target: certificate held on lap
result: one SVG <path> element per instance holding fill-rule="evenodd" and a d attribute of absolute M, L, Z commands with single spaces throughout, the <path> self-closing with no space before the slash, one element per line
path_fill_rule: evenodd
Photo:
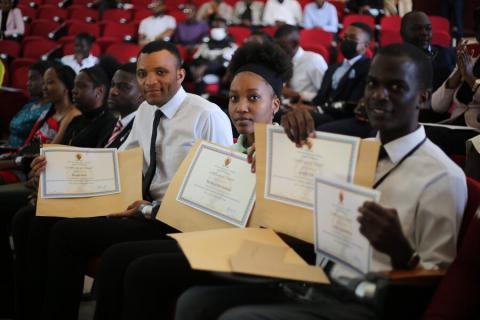
<path fill-rule="evenodd" d="M 51 198 L 74 198 L 89 197 L 119 193 L 121 192 L 119 171 L 117 149 L 96 149 L 84 148 L 56 147 L 54 148 L 41 149 L 41 154 L 45 156 L 48 164 L 45 170 L 40 176 L 41 190 L 41 197 L 46 199 Z"/>
<path fill-rule="evenodd" d="M 316 177 L 315 182 L 315 204 L 314 208 L 315 216 L 315 248 L 316 252 L 361 274 L 369 273 L 372 250 L 370 243 L 359 231 L 360 226 L 357 218 L 359 214 L 358 209 L 366 201 L 373 201 L 378 202 L 380 195 L 379 191 L 332 179 Z"/>
<path fill-rule="evenodd" d="M 194 156 L 186 174 L 177 196 L 178 201 L 214 217 L 239 227 L 244 227 L 247 222 L 255 201 L 255 175 L 251 173 L 250 164 L 248 164 L 246 155 L 206 142 L 202 142 Z"/>

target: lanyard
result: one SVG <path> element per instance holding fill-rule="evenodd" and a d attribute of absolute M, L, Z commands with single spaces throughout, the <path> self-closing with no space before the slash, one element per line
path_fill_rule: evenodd
<path fill-rule="evenodd" d="M 376 189 L 391 173 L 395 170 L 408 158 L 417 150 L 424 144 L 427 138 L 426 137 L 421 141 L 414 147 L 391 169 L 385 174 L 374 184 L 373 189 Z"/>

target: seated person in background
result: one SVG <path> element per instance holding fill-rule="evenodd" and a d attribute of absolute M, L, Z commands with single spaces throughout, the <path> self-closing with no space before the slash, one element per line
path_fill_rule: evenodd
<path fill-rule="evenodd" d="M 74 55 L 67 55 L 61 58 L 61 63 L 69 66 L 78 74 L 80 70 L 91 67 L 98 63 L 99 59 L 91 54 L 91 46 L 95 39 L 91 35 L 87 33 L 82 32 L 77 34 L 74 41 Z"/>
<path fill-rule="evenodd" d="M 353 111 L 359 101 L 363 96 L 371 59 L 365 56 L 366 50 L 368 49 L 373 33 L 369 26 L 360 22 L 355 22 L 348 26 L 343 35 L 343 38 L 340 43 L 340 49 L 344 57 L 344 61 L 333 65 L 328 68 L 323 79 L 321 87 L 314 99 L 312 101 L 313 104 L 321 108 L 320 116 L 322 121 L 315 122 L 318 124 L 342 118 L 350 118 L 354 116 Z"/>
<path fill-rule="evenodd" d="M 305 6 L 304 11 L 304 17 L 303 24 L 304 28 L 308 29 L 313 28 L 320 28 L 326 31 L 334 33 L 338 32 L 338 17 L 336 7 L 330 3 L 326 0 L 316 0 L 310 3 Z"/>
<path fill-rule="evenodd" d="M 186 46 L 192 47 L 202 42 L 205 37 L 208 37 L 209 31 L 209 27 L 206 21 L 196 19 L 196 5 L 192 3 L 184 4 L 182 11 L 187 17 L 185 21 L 177 25 L 177 27 L 173 35 L 173 42 Z"/>
<path fill-rule="evenodd" d="M 26 105 L 14 116 L 10 122 L 9 131 L 9 137 L 6 145 L 10 147 L 18 148 L 23 146 L 33 126 L 42 113 L 51 107 L 51 103 L 47 99 L 43 90 L 44 83 L 43 78 L 45 71 L 49 68 L 53 66 L 53 63 L 48 61 L 40 61 L 33 64 L 29 67 L 27 83 L 27 89 L 31 98 Z"/>
<path fill-rule="evenodd" d="M 379 203 L 367 201 L 359 209 L 360 233 L 372 244 L 371 267 L 372 271 L 446 268 L 455 258 L 458 231 L 467 200 L 466 175 L 439 148 L 426 138 L 424 129 L 418 122 L 418 110 L 429 101 L 431 93 L 431 63 L 421 51 L 409 44 L 396 44 L 381 48 L 372 61 L 365 93 L 367 112 L 372 126 L 380 130 L 377 139 L 384 147 L 386 154 L 377 164 L 375 188 L 382 192 Z M 377 309 L 357 297 L 352 290 L 343 287 L 358 274 L 340 265 L 334 265 L 330 273 L 333 285 L 306 285 L 284 281 L 284 285 L 272 284 L 251 284 L 222 287 L 207 287 L 193 288 L 184 293 L 177 302 L 176 320 L 219 319 L 223 320 L 250 319 L 320 319 L 324 320 L 369 319 L 381 319 Z M 295 141 L 302 143 L 293 133 L 300 129 L 286 125 L 285 132 Z M 328 258 L 318 256 L 320 265 Z"/>
<path fill-rule="evenodd" d="M 14 7 L 14 0 L 0 0 L 0 40 L 3 39 L 20 36 L 23 36 L 25 29 L 25 27 L 22 14 L 20 9 Z"/>
<path fill-rule="evenodd" d="M 130 242 L 118 244 L 108 249 L 102 256 L 97 285 L 98 292 L 95 319 L 109 320 L 120 319 L 169 319 L 177 296 L 186 288 L 195 284 L 207 282 L 213 278 L 210 272 L 192 270 L 177 244 L 172 239 L 143 242 Z M 237 50 L 229 66 L 229 72 L 234 76 L 230 86 L 228 111 L 231 120 L 240 134 L 238 141 L 231 148 L 246 154 L 254 142 L 254 123 L 272 124 L 273 114 L 279 109 L 282 84 L 290 78 L 292 71 L 292 65 L 288 56 L 273 43 L 248 43 Z"/>
<path fill-rule="evenodd" d="M 293 76 L 284 88 L 283 93 L 284 97 L 296 102 L 300 100 L 307 101 L 311 101 L 316 95 L 322 84 L 322 80 L 328 67 L 327 63 L 321 55 L 313 52 L 303 50 L 299 44 L 300 36 L 298 27 L 290 25 L 283 25 L 275 32 L 274 39 L 285 52 L 292 58 L 293 66 Z"/>
<path fill-rule="evenodd" d="M 302 10 L 301 6 L 297 0 L 267 0 L 263 13 L 262 22 L 264 25 L 268 25 L 279 26 L 283 24 L 296 25 L 300 25 L 302 22 Z"/>
<path fill-rule="evenodd" d="M 2 155 L 3 160 L 0 160 L 0 184 L 8 184 L 25 180 L 25 175 L 30 170 L 29 165 L 34 155 L 38 153 L 41 144 L 50 143 L 61 143 L 67 128 L 71 123 L 72 119 L 80 114 L 71 101 L 71 97 L 75 73 L 70 67 L 62 65 L 56 65 L 47 69 L 44 75 L 44 80 L 43 91 L 45 99 L 51 103 L 51 107 L 46 109 L 37 119 L 23 145 L 17 152 L 9 154 Z"/>
<path fill-rule="evenodd" d="M 114 9 L 120 9 L 129 10 L 134 8 L 134 4 L 128 3 L 128 0 L 95 0 L 90 3 L 90 7 L 99 10 L 100 20 L 103 19 L 103 15 L 105 11 L 105 10 Z"/>
<path fill-rule="evenodd" d="M 384 7 L 385 15 L 390 16 L 395 16 L 395 15 L 403 17 L 408 12 L 412 11 L 412 0 L 384 0 Z"/>
<path fill-rule="evenodd" d="M 107 141 L 104 141 L 103 146 L 107 148 L 118 148 L 126 139 L 131 131 L 138 107 L 144 100 L 142 93 L 136 78 L 136 63 L 130 63 L 120 66 L 114 74 L 111 83 L 107 102 L 108 108 L 120 117 Z"/>
<path fill-rule="evenodd" d="M 152 11 L 153 15 L 142 20 L 140 23 L 138 31 L 138 45 L 143 46 L 152 41 L 157 40 L 169 39 L 175 31 L 176 25 L 176 21 L 174 17 L 166 14 L 167 9 L 164 0 L 153 0 L 149 5 L 150 10 Z"/>
<path fill-rule="evenodd" d="M 203 4 L 199 9 L 197 13 L 197 19 L 200 20 L 207 21 L 213 27 L 212 23 L 216 20 L 221 19 L 225 20 L 227 24 L 231 23 L 232 19 L 233 12 L 233 8 L 222 0 L 214 0 L 212 1 L 208 1 Z"/>
<path fill-rule="evenodd" d="M 226 22 L 221 19 L 216 19 L 212 24 L 209 41 L 200 45 L 193 56 L 193 61 L 190 67 L 191 72 L 197 87 L 195 91 L 200 94 L 204 92 L 204 88 L 206 84 L 215 83 L 219 83 L 222 77 L 225 75 L 227 66 L 233 54 L 237 48 L 236 44 L 232 40 L 227 33 L 227 29 Z"/>
<path fill-rule="evenodd" d="M 261 22 L 264 6 L 263 2 L 259 1 L 251 0 L 238 0 L 235 4 L 232 23 L 242 25 L 248 26 L 252 26 L 261 25 L 262 21 Z"/>

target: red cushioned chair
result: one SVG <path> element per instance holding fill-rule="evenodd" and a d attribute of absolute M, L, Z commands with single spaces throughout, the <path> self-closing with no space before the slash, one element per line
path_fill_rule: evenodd
<path fill-rule="evenodd" d="M 177 25 L 186 21 L 187 17 L 184 12 L 176 8 L 175 8 L 168 10 L 167 14 L 172 16 L 175 18 Z"/>
<path fill-rule="evenodd" d="M 48 39 L 49 38 L 49 34 L 57 29 L 60 25 L 60 23 L 51 20 L 43 19 L 36 19 L 31 23 L 30 34 L 32 36 L 38 36 L 43 37 Z"/>
<path fill-rule="evenodd" d="M 69 21 L 68 24 L 69 24 L 67 36 L 75 36 L 79 33 L 84 32 L 88 33 L 96 38 L 100 36 L 101 32 L 99 24 L 88 23 L 77 21 Z"/>
<path fill-rule="evenodd" d="M 23 57 L 27 58 L 36 59 L 36 60 L 41 59 L 42 56 L 48 53 L 53 50 L 60 46 L 56 42 L 46 39 L 34 39 L 24 42 L 23 49 Z"/>
<path fill-rule="evenodd" d="M 314 28 L 310 29 L 304 29 L 300 31 L 300 46 L 304 47 L 308 45 L 322 45 L 328 48 L 331 46 L 334 39 L 334 34 L 330 32 L 325 31 L 320 28 Z"/>
<path fill-rule="evenodd" d="M 379 41 L 379 46 L 381 47 L 389 45 L 395 43 L 403 43 L 403 39 L 402 38 L 399 30 L 386 29 L 382 29 L 380 30 Z"/>
<path fill-rule="evenodd" d="M 42 19 L 51 20 L 56 22 L 63 21 L 67 19 L 68 14 L 66 10 L 57 6 L 49 4 L 50 5 L 43 5 L 38 9 L 37 18 Z"/>
<path fill-rule="evenodd" d="M 144 19 L 152 15 L 152 12 L 146 8 L 137 8 L 134 13 L 133 21 L 139 23 Z"/>
<path fill-rule="evenodd" d="M 116 9 L 108 9 L 110 10 L 105 10 L 103 14 L 102 21 L 108 21 L 112 22 L 125 23 L 129 22 L 132 18 L 132 11 L 130 10 Z"/>
<path fill-rule="evenodd" d="M 22 15 L 25 22 L 29 22 L 34 20 L 36 17 L 37 13 L 36 9 L 33 8 L 27 5 L 22 4 L 18 4 L 17 7 L 17 8 L 21 10 Z"/>
<path fill-rule="evenodd" d="M 5 55 L 5 58 L 15 58 L 19 57 L 21 49 L 21 47 L 20 43 L 14 40 L 0 40 L 0 55 Z"/>
<path fill-rule="evenodd" d="M 72 5 L 77 5 L 85 7 L 93 1 L 91 0 L 73 0 L 72 3 Z"/>
<path fill-rule="evenodd" d="M 62 3 L 62 0 L 43 0 L 43 5 L 41 7 L 45 5 L 53 5 L 58 7 L 58 5 L 61 1 Z"/>
<path fill-rule="evenodd" d="M 452 40 L 450 34 L 446 32 L 442 31 L 433 31 L 432 34 L 432 44 L 437 45 L 448 48 L 452 46 Z"/>
<path fill-rule="evenodd" d="M 232 26 L 228 27 L 228 32 L 233 38 L 238 46 L 240 46 L 244 43 L 245 39 L 249 37 L 251 33 L 251 32 L 250 28 L 246 27 L 238 26 Z"/>
<path fill-rule="evenodd" d="M 449 20 L 443 17 L 439 16 L 429 16 L 432 26 L 432 31 L 442 31 L 447 33 L 448 35 L 450 32 L 450 24 Z"/>
<path fill-rule="evenodd" d="M 335 6 L 337 11 L 337 14 L 339 21 L 343 21 L 342 20 L 344 16 L 345 10 L 345 1 L 335 0 L 328 1 Z"/>
<path fill-rule="evenodd" d="M 394 30 L 398 32 L 400 32 L 401 22 L 401 17 L 399 16 L 385 16 L 381 18 L 380 25 L 380 29 L 383 30 Z"/>
<path fill-rule="evenodd" d="M 366 24 L 371 27 L 373 32 L 375 29 L 375 18 L 369 15 L 354 14 L 350 14 L 346 16 L 342 19 L 343 29 L 347 28 L 351 23 L 356 22 L 362 22 Z"/>
<path fill-rule="evenodd" d="M 330 56 L 328 48 L 321 44 L 305 44 L 307 45 L 302 45 L 302 48 L 307 51 L 311 51 L 320 54 L 324 58 L 327 63 L 330 61 Z"/>
<path fill-rule="evenodd" d="M 97 10 L 91 9 L 84 6 L 78 5 L 73 5 L 68 8 L 68 18 L 71 20 L 77 20 L 86 22 L 90 22 L 97 21 L 99 16 L 99 14 Z"/>
<path fill-rule="evenodd" d="M 138 24 L 131 22 L 127 24 L 122 24 L 108 21 L 103 23 L 103 29 L 102 38 L 112 38 L 123 41 L 127 35 L 132 38 L 137 38 Z"/>
<path fill-rule="evenodd" d="M 110 55 L 116 59 L 121 63 L 126 63 L 134 61 L 136 61 L 136 58 L 140 50 L 140 48 L 138 45 L 129 43 L 118 43 L 112 45 L 108 47 L 105 53 L 109 54 Z"/>
<path fill-rule="evenodd" d="M 434 320 L 441 319 L 445 320 L 480 319 L 480 313 L 480 253 L 480 218 L 478 215 L 473 217 L 468 225 L 468 229 L 464 235 L 460 250 L 455 260 L 448 270 L 447 274 L 442 280 L 422 320 Z M 469 199 L 474 198 L 478 205 L 480 198 L 480 183 L 469 178 Z"/>

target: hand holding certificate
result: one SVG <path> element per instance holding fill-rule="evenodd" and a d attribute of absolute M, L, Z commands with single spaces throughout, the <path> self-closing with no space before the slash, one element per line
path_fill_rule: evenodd
<path fill-rule="evenodd" d="M 365 201 L 378 201 L 380 196 L 378 191 L 331 179 L 317 177 L 315 181 L 315 248 L 317 252 L 326 256 L 332 260 L 348 267 L 359 273 L 367 273 L 370 269 L 370 263 L 372 251 L 370 243 L 359 231 L 360 225 L 356 218 L 359 216 L 358 208 L 362 206 Z"/>
<path fill-rule="evenodd" d="M 44 172 L 40 175 L 41 192 L 41 198 L 75 198 L 88 197 L 112 194 L 120 192 L 120 179 L 118 165 L 117 149 L 96 149 L 84 148 L 56 147 L 54 148 L 41 149 L 41 155 L 45 156 L 47 161 L 47 165 Z"/>
<path fill-rule="evenodd" d="M 255 175 L 251 173 L 250 164 L 247 163 L 246 155 L 206 142 L 202 142 L 194 156 L 186 174 L 177 196 L 177 200 L 182 203 L 219 219 L 243 228 L 247 222 L 255 200 Z"/>
<path fill-rule="evenodd" d="M 313 208 L 314 176 L 322 176 L 335 178 L 345 181 L 352 182 L 354 177 L 360 142 L 360 138 L 317 132 L 315 139 L 309 139 L 307 145 L 299 148 L 289 139 L 282 128 L 277 126 L 267 126 L 267 145 L 265 199 L 266 198 L 309 209 Z"/>

